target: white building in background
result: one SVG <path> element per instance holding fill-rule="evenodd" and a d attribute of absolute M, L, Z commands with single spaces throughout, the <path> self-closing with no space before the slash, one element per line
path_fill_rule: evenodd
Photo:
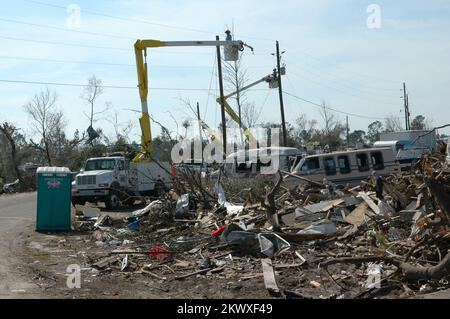
<path fill-rule="evenodd" d="M 422 130 L 409 130 L 411 131 L 389 132 L 384 132 L 380 133 L 380 141 L 409 141 L 413 142 L 416 146 L 421 147 L 425 147 L 432 151 L 436 150 L 436 131 Z"/>

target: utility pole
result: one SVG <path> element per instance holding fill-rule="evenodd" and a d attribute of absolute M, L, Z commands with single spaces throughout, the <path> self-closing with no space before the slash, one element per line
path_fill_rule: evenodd
<path fill-rule="evenodd" d="M 279 47 L 279 43 L 280 42 L 276 41 L 276 45 L 277 65 L 278 87 L 279 91 L 279 95 L 281 114 L 282 123 L 283 137 L 283 146 L 287 146 L 287 133 L 286 128 L 285 117 L 283 99 L 282 89 L 281 76 L 281 59 Z"/>
<path fill-rule="evenodd" d="M 203 168 L 204 161 L 203 148 L 202 130 L 201 119 L 200 117 L 199 102 L 197 102 L 197 114 L 199 129 L 199 136 L 201 147 L 202 152 L 201 153 L 201 161 L 202 159 L 201 166 L 202 164 L 201 168 Z M 195 161 L 195 158 L 194 159 Z"/>
<path fill-rule="evenodd" d="M 217 52 L 218 68 L 219 86 L 220 90 L 221 108 L 222 128 L 222 132 L 223 154 L 223 158 L 225 161 L 226 155 L 226 147 L 227 143 L 226 136 L 226 127 L 225 106 L 224 90 L 223 85 L 222 68 L 221 57 L 220 46 L 217 46 Z M 217 41 L 221 40 L 220 39 L 218 35 L 216 37 L 216 41 Z"/>
<path fill-rule="evenodd" d="M 348 116 L 346 116 L 346 135 L 347 149 L 349 149 L 349 127 Z"/>
<path fill-rule="evenodd" d="M 408 130 L 411 130 L 410 117 L 409 101 L 409 94 L 406 94 L 406 101 L 408 113 L 408 118 L 407 116 L 408 124 Z"/>
<path fill-rule="evenodd" d="M 410 130 L 410 117 L 409 106 L 408 95 L 406 89 L 406 85 L 404 81 L 403 84 L 403 97 L 404 103 L 405 121 L 405 126 L 406 130 Z"/>

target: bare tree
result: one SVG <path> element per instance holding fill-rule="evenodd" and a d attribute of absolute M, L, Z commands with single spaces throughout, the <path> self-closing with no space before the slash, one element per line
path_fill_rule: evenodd
<path fill-rule="evenodd" d="M 239 123 L 241 142 L 243 142 L 243 136 L 242 127 L 250 128 L 253 127 L 258 123 L 260 115 L 261 115 L 262 107 L 258 108 L 252 103 L 248 102 L 246 96 L 248 91 L 243 91 L 241 90 L 249 80 L 249 75 L 247 71 L 243 66 L 242 53 L 238 60 L 233 62 L 224 62 L 224 79 L 227 90 L 233 92 L 237 92 L 234 96 L 229 98 L 235 100 L 238 109 L 237 113 L 240 119 L 240 123 Z"/>
<path fill-rule="evenodd" d="M 299 147 L 305 147 L 309 143 L 311 143 L 315 139 L 317 139 L 318 130 L 316 129 L 317 121 L 315 120 L 308 120 L 306 114 L 302 114 L 295 120 L 295 127 L 292 134 L 298 148 Z"/>
<path fill-rule="evenodd" d="M 129 139 L 129 136 L 133 127 L 133 123 L 130 121 L 124 122 L 120 122 L 119 117 L 118 111 L 114 111 L 114 113 L 112 117 L 111 118 L 107 118 L 106 121 L 110 123 L 113 127 L 115 132 L 115 138 L 116 140 L 123 139 L 127 141 L 128 143 Z"/>
<path fill-rule="evenodd" d="M 17 150 L 16 141 L 14 137 L 18 131 L 18 129 L 11 124 L 7 122 L 4 122 L 4 123 L 0 125 L 0 131 L 4 136 L 8 142 L 10 147 L 11 161 L 13 167 L 17 177 L 21 185 L 23 186 L 23 180 L 22 175 L 19 169 L 19 164 L 17 158 Z"/>
<path fill-rule="evenodd" d="M 109 108 L 108 103 L 103 110 L 99 111 L 95 111 L 95 104 L 98 98 L 104 93 L 102 81 L 93 74 L 88 80 L 88 84 L 84 87 L 84 91 L 79 97 L 84 100 L 89 104 L 90 108 L 90 113 L 89 115 L 84 112 L 82 113 L 89 119 L 91 128 L 95 121 L 95 117 L 100 114 L 105 112 Z"/>
<path fill-rule="evenodd" d="M 34 134 L 40 138 L 40 142 L 36 143 L 31 139 L 31 144 L 36 148 L 42 151 L 45 155 L 46 160 L 49 166 L 53 166 L 52 155 L 53 140 L 58 132 L 62 131 L 65 126 L 62 111 L 58 110 L 56 106 L 57 97 L 56 93 L 53 93 L 47 88 L 34 96 L 24 107 L 29 116 L 32 121 L 31 129 Z"/>
<path fill-rule="evenodd" d="M 402 130 L 402 126 L 401 126 L 399 118 L 394 116 L 395 115 L 390 114 L 389 116 L 385 118 L 385 131 L 388 132 L 393 132 Z"/>
<path fill-rule="evenodd" d="M 246 98 L 246 91 L 240 91 L 241 88 L 245 86 L 249 79 L 247 70 L 242 67 L 243 56 L 242 53 L 237 61 L 229 62 L 224 62 L 224 80 L 226 84 L 227 89 L 233 92 L 237 92 L 234 98 L 238 107 L 238 115 L 242 120 L 242 114 L 243 106 L 247 103 Z M 239 128 L 242 128 L 241 124 Z"/>
<path fill-rule="evenodd" d="M 244 103 L 242 107 L 242 112 L 241 121 L 243 122 L 244 126 L 248 128 L 252 128 L 259 124 L 259 120 L 262 112 L 262 106 L 258 109 L 254 103 Z"/>
<path fill-rule="evenodd" d="M 335 115 L 331 113 L 325 100 L 322 100 L 320 112 L 320 114 L 324 122 L 324 128 L 325 134 L 329 134 L 337 124 L 337 120 L 335 119 Z"/>

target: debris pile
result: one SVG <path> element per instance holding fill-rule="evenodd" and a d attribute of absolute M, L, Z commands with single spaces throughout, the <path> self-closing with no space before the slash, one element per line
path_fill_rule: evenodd
<path fill-rule="evenodd" d="M 228 185 L 238 181 L 224 180 L 209 188 L 197 177 L 178 182 L 170 192 L 122 218 L 98 214 L 85 216 L 77 230 L 92 232 L 91 244 L 102 247 L 102 256 L 91 256 L 87 265 L 103 276 L 124 272 L 131 276 L 140 274 L 161 282 L 181 281 L 193 276 L 217 280 L 235 278 L 240 285 L 250 281 L 262 282 L 271 296 L 290 298 L 407 298 L 449 288 L 450 270 L 450 171 L 445 165 L 445 158 L 435 154 L 423 157 L 408 174 L 382 177 L 375 174 L 355 187 L 334 185 L 326 180 L 322 183 L 310 182 L 305 178 L 294 188 L 288 188 L 283 182 L 286 177 L 295 178 L 286 172 L 279 172 L 277 181 L 271 185 L 262 182 L 262 189 L 246 189 L 239 186 L 232 194 Z"/>

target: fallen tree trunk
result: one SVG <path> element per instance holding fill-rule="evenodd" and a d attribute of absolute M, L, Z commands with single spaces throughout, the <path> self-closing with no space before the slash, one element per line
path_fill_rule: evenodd
<path fill-rule="evenodd" d="M 415 267 L 408 263 L 401 263 L 399 266 L 408 280 L 416 280 L 423 279 L 427 280 L 434 279 L 440 279 L 446 276 L 450 276 L 450 251 L 447 254 L 438 265 L 430 267 Z"/>
<path fill-rule="evenodd" d="M 450 251 L 447 254 L 438 265 L 430 267 L 417 267 L 405 262 L 401 262 L 395 259 L 389 257 L 383 256 L 352 257 L 338 258 L 327 260 L 319 265 L 326 267 L 335 264 L 341 263 L 345 263 L 358 264 L 366 262 L 374 262 L 381 261 L 392 264 L 398 267 L 403 273 L 406 279 L 412 281 L 423 280 L 440 279 L 446 276 L 450 276 Z"/>

